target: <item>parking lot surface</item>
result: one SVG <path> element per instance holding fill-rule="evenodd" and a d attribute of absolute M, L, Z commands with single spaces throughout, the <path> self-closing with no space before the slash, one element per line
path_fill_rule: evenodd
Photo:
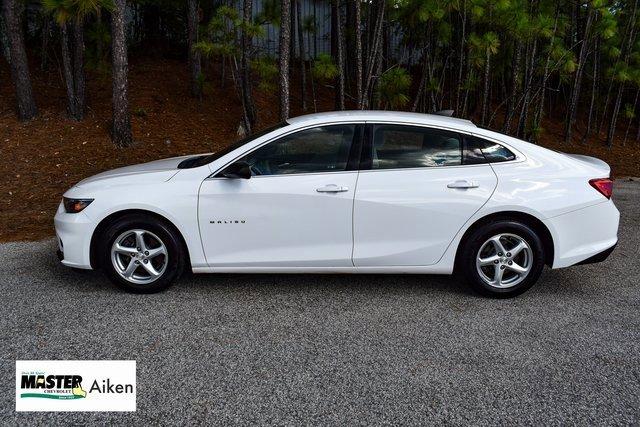
<path fill-rule="evenodd" d="M 640 182 L 617 182 L 614 199 L 622 214 L 619 246 L 606 262 L 544 272 L 538 284 L 523 296 L 508 300 L 487 299 L 473 295 L 449 276 L 303 275 L 188 275 L 166 292 L 153 295 L 132 295 L 117 290 L 100 273 L 75 271 L 61 266 L 56 259 L 54 241 L 0 244 L 0 425 L 109 423 L 116 424 L 320 424 L 324 425 L 411 424 L 640 424 Z M 15 359 L 135 359 L 137 363 L 137 411 L 133 413 L 15 413 Z"/>

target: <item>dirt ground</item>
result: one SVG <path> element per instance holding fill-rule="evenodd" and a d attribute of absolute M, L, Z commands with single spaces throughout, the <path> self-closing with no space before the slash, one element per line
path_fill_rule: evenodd
<path fill-rule="evenodd" d="M 2 179 L 0 206 L 0 241 L 35 240 L 53 236 L 53 217 L 63 192 L 81 179 L 112 168 L 174 156 L 216 151 L 235 140 L 241 111 L 233 86 L 221 87 L 218 79 L 213 76 L 202 101 L 188 97 L 186 65 L 178 60 L 149 60 L 132 58 L 130 65 L 130 104 L 135 147 L 120 150 L 111 144 L 108 133 L 111 110 L 111 82 L 109 77 L 91 73 L 88 77 L 88 110 L 86 119 L 79 122 L 68 119 L 65 113 L 65 94 L 58 71 L 43 72 L 32 66 L 33 86 L 40 115 L 30 122 L 22 123 L 17 120 L 14 111 L 14 96 L 9 71 L 5 62 L 0 64 L 0 175 Z M 549 120 L 542 125 L 547 129 L 540 144 L 558 150 L 595 156 L 609 162 L 616 177 L 640 175 L 639 146 L 633 142 L 608 150 L 602 140 L 603 134 L 584 145 L 577 142 L 566 145 L 562 141 L 562 125 Z M 277 95 L 255 90 L 259 129 L 278 121 Z M 332 91 L 323 87 L 319 94 L 318 111 L 333 109 Z M 298 99 L 293 98 L 292 115 L 302 114 Z M 294 94 L 299 85 L 293 82 Z"/>

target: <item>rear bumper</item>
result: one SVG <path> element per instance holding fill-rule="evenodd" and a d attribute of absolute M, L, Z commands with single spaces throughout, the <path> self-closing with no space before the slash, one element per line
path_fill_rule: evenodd
<path fill-rule="evenodd" d="M 544 221 L 551 233 L 554 241 L 554 255 L 553 268 L 560 268 L 582 263 L 592 258 L 597 262 L 607 257 L 613 250 L 618 240 L 617 236 L 620 216 L 619 212 L 610 199 L 601 203 L 551 218 Z"/>
<path fill-rule="evenodd" d="M 617 245 L 617 243 L 611 247 L 603 251 L 584 260 L 576 264 L 577 265 L 581 265 L 597 263 L 601 262 L 606 260 L 609 256 L 615 249 Z"/>

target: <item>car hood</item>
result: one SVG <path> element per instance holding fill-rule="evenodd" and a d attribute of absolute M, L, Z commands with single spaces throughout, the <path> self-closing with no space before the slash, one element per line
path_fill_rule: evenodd
<path fill-rule="evenodd" d="M 150 162 L 118 168 L 100 173 L 85 179 L 76 184 L 76 187 L 83 188 L 98 182 L 102 183 L 126 180 L 131 183 L 132 178 L 136 183 L 147 182 L 159 182 L 166 181 L 175 175 L 179 170 L 177 166 L 182 161 L 192 156 L 181 156 L 179 157 L 169 158 Z"/>

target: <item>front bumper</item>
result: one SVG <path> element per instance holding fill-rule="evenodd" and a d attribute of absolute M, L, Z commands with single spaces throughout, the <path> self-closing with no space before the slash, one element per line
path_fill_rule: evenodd
<path fill-rule="evenodd" d="M 54 221 L 58 246 L 58 256 L 63 264 L 70 267 L 85 269 L 91 269 L 90 254 L 90 249 L 91 239 L 95 226 L 94 222 L 83 212 L 72 214 L 66 213 L 61 203 L 54 218 Z"/>

